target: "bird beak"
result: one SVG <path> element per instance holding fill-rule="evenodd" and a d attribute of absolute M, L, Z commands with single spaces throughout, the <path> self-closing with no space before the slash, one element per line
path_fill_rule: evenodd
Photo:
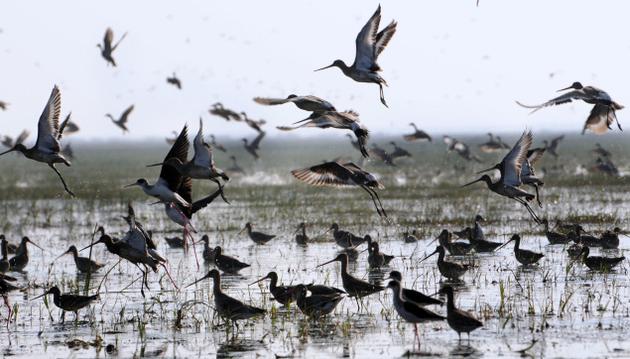
<path fill-rule="evenodd" d="M 358 253 L 361 254 L 369 250 L 369 245 L 368 248 L 367 248 L 362 251 Z"/>
<path fill-rule="evenodd" d="M 29 239 L 28 238 L 28 242 L 38 248 L 43 251 L 43 248 L 42 248 L 38 245 Z"/>
<path fill-rule="evenodd" d="M 99 243 L 100 243 L 100 239 L 99 241 L 93 243 L 79 250 L 82 251 L 91 247 Z"/>
<path fill-rule="evenodd" d="M 123 187 L 124 188 L 129 188 L 137 185 L 137 183 L 131 183 L 133 184 L 129 184 Z"/>
<path fill-rule="evenodd" d="M 207 274 L 195 281 L 185 287 L 186 288 L 187 288 L 194 285 L 203 280 L 210 277 L 209 273 Z"/>
<path fill-rule="evenodd" d="M 30 301 L 33 301 L 43 297 L 47 295 L 48 293 L 48 291 L 47 291 L 41 295 L 31 299 Z"/>
<path fill-rule="evenodd" d="M 54 262 L 58 259 L 69 253 L 69 251 L 67 251 L 63 253 L 54 259 L 53 262 Z"/>
<path fill-rule="evenodd" d="M 417 263 L 423 262 L 423 261 L 436 254 L 437 252 L 438 254 L 438 250 L 436 249 L 435 251 L 422 259 L 418 262 Z"/>
<path fill-rule="evenodd" d="M 437 237 L 427 244 L 427 246 L 431 245 L 433 243 L 440 238 L 438 237 L 440 236 Z"/>
<path fill-rule="evenodd" d="M 433 297 L 440 294 L 439 290 L 438 292 L 436 292 L 427 296 L 432 297 Z"/>
<path fill-rule="evenodd" d="M 491 171 L 496 169 L 496 167 L 492 167 L 490 168 L 489 168 L 476 172 L 476 174 L 480 174 L 486 172 Z"/>
<path fill-rule="evenodd" d="M 13 151 L 15 151 L 15 149 L 13 148 L 11 149 L 10 149 L 4 152 L 0 153 L 0 157 L 1 156 L 5 154 L 9 153 Z"/>
<path fill-rule="evenodd" d="M 334 66 L 332 63 L 331 65 L 327 66 L 314 70 L 314 72 L 320 71 L 325 69 L 330 68 Z"/>
<path fill-rule="evenodd" d="M 145 167 L 152 167 L 161 166 L 165 164 L 163 163 L 156 163 L 154 164 L 148 165 Z"/>
<path fill-rule="evenodd" d="M 482 179 L 480 178 L 476 180 L 468 183 L 461 186 L 462 188 L 465 187 L 469 186 L 475 183 L 482 181 Z"/>
<path fill-rule="evenodd" d="M 507 244 L 513 241 L 513 239 L 511 239 L 509 240 L 500 246 L 495 249 L 495 252 L 506 246 Z"/>
<path fill-rule="evenodd" d="M 324 266 L 324 265 L 332 263 L 336 261 L 336 257 L 335 259 L 329 261 L 322 264 L 316 266 L 315 268 L 318 268 Z"/>
<path fill-rule="evenodd" d="M 559 90 L 557 90 L 557 92 L 561 92 L 566 90 L 571 89 L 574 87 L 570 86 Z"/>
<path fill-rule="evenodd" d="M 264 280 L 268 279 L 268 276 L 266 276 L 256 281 L 249 284 L 247 285 L 250 286 L 254 284 L 258 283 Z"/>
<path fill-rule="evenodd" d="M 244 227 L 244 228 L 240 230 L 237 234 L 238 235 L 242 234 L 246 229 L 248 227 Z"/>

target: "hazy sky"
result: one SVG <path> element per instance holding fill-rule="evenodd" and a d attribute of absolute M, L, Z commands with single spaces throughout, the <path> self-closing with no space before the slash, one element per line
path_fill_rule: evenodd
<path fill-rule="evenodd" d="M 355 108 L 364 123 L 375 133 L 407 133 L 410 120 L 431 132 L 494 132 L 521 131 L 526 125 L 535 130 L 563 130 L 579 132 L 590 108 L 584 102 L 547 109 L 532 115 L 514 104 L 515 99 L 534 104 L 550 99 L 556 91 L 577 80 L 606 89 L 619 103 L 630 105 L 630 86 L 626 85 L 630 52 L 627 19 L 630 9 L 629 1 L 545 0 L 525 1 L 483 0 L 477 9 L 474 0 L 382 1 L 382 27 L 394 19 L 399 22 L 398 31 L 379 60 L 389 87 L 384 90 L 390 109 L 380 104 L 376 85 L 353 82 L 337 69 L 312 72 L 338 58 L 352 64 L 356 34 L 376 9 L 378 1 L 144 1 L 21 1 L 4 2 L 0 16 L 0 78 L 0 99 L 11 103 L 8 111 L 0 113 L 0 134 L 17 134 L 23 127 L 35 131 L 37 119 L 54 84 L 61 86 L 63 115 L 71 109 L 82 130 L 81 138 L 123 138 L 121 133 L 103 114 L 110 112 L 116 116 L 130 104 L 136 104 L 125 138 L 165 137 L 188 121 L 196 132 L 198 116 L 203 115 L 206 131 L 226 136 L 254 135 L 244 124 L 228 123 L 207 114 L 207 109 L 215 100 L 268 121 L 269 134 L 279 134 L 273 127 L 304 118 L 305 114 L 293 106 L 263 107 L 250 100 L 256 96 L 285 96 L 291 93 L 316 95 L 333 102 L 338 109 Z M 108 26 L 113 27 L 116 40 L 127 30 L 128 35 L 114 54 L 120 67 L 108 67 L 96 47 Z M 174 70 L 184 84 L 181 92 L 164 81 Z M 339 136 L 344 133 L 305 128 L 301 134 Z M 630 112 L 620 111 L 618 119 L 630 129 Z"/>

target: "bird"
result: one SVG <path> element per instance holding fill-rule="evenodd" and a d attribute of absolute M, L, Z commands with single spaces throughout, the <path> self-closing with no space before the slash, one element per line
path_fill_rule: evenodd
<path fill-rule="evenodd" d="M 296 231 L 295 234 L 295 239 L 297 244 L 300 245 L 307 245 L 310 239 L 309 238 L 306 233 L 306 224 L 305 222 L 301 222 L 298 226 Z"/>
<path fill-rule="evenodd" d="M 609 272 L 611 270 L 625 259 L 625 257 L 619 257 L 613 258 L 609 257 L 591 256 L 589 258 L 589 246 L 585 246 L 581 248 L 580 258 L 582 261 L 590 270 L 595 271 Z"/>
<path fill-rule="evenodd" d="M 235 156 L 230 156 L 230 158 L 232 161 L 232 166 L 227 169 L 227 172 L 232 174 L 235 173 L 241 174 L 245 174 L 245 172 L 238 164 Z"/>
<path fill-rule="evenodd" d="M 53 294 L 53 302 L 58 308 L 62 309 L 62 323 L 65 318 L 65 311 L 71 311 L 75 313 L 75 318 L 78 318 L 78 311 L 83 308 L 89 306 L 93 302 L 99 299 L 99 294 L 89 296 L 69 294 L 62 294 L 60 290 L 57 286 L 53 286 L 43 294 L 31 300 L 35 300 L 45 296 L 49 294 Z"/>
<path fill-rule="evenodd" d="M 274 105 L 278 105 L 288 103 L 294 103 L 299 109 L 313 113 L 309 117 L 309 118 L 318 114 L 329 111 L 336 111 L 336 108 L 329 102 L 318 97 L 311 95 L 300 96 L 292 94 L 285 98 L 271 98 L 255 97 L 253 100 L 258 104 L 271 106 Z"/>
<path fill-rule="evenodd" d="M 550 244 L 565 244 L 571 241 L 571 237 L 563 233 L 557 232 L 550 229 L 549 224 L 547 218 L 543 219 L 541 223 L 544 225 L 545 229 L 545 234 Z"/>
<path fill-rule="evenodd" d="M 482 162 L 478 156 L 471 152 L 470 147 L 466 144 L 456 139 L 449 136 L 443 136 L 443 140 L 447 147 L 447 151 L 451 152 L 455 151 L 461 157 L 468 161 L 474 161 L 480 163 Z"/>
<path fill-rule="evenodd" d="M 211 140 L 211 144 L 212 148 L 215 148 L 223 152 L 225 152 L 227 151 L 225 147 L 217 142 L 214 135 L 210 134 L 209 136 Z"/>
<path fill-rule="evenodd" d="M 247 222 L 244 227 L 239 233 L 240 235 L 243 231 L 247 231 L 247 233 L 251 240 L 255 243 L 261 245 L 265 244 L 271 240 L 272 239 L 276 237 L 276 235 L 271 235 L 260 232 L 254 231 L 252 231 L 252 224 L 251 222 Z"/>
<path fill-rule="evenodd" d="M 10 263 L 8 259 L 8 243 L 6 239 L 2 236 L 0 244 L 0 274 L 4 274 L 10 270 Z"/>
<path fill-rule="evenodd" d="M 177 87 L 180 91 L 182 88 L 181 80 L 177 77 L 178 76 L 174 73 L 173 72 L 172 76 L 166 78 L 167 83 L 172 84 L 172 85 Z"/>
<path fill-rule="evenodd" d="M 204 234 L 200 240 L 200 241 L 204 242 L 204 249 L 202 255 L 203 258 L 205 262 L 214 263 L 215 259 L 215 255 L 214 248 L 210 248 L 209 243 L 209 236 L 205 234 Z"/>
<path fill-rule="evenodd" d="M 110 64 L 114 67 L 118 66 L 117 65 L 112 55 L 123 39 L 126 37 L 127 33 L 125 32 L 115 45 L 113 45 L 113 31 L 111 28 L 107 28 L 105 34 L 102 46 L 100 43 L 96 45 L 101 51 L 102 57 L 107 61 L 108 65 Z"/>
<path fill-rule="evenodd" d="M 253 318 L 257 316 L 263 315 L 267 312 L 264 309 L 258 308 L 244 303 L 222 292 L 221 287 L 221 277 L 219 271 L 212 269 L 207 274 L 187 286 L 189 287 L 207 278 L 213 278 L 213 284 L 214 309 L 221 317 L 236 324 L 236 321 L 241 320 L 245 320 Z"/>
<path fill-rule="evenodd" d="M 243 140 L 245 150 L 257 160 L 259 159 L 259 157 L 258 152 L 260 143 L 266 134 L 267 133 L 263 131 L 258 134 L 253 141 L 249 142 L 246 138 L 241 139 Z"/>
<path fill-rule="evenodd" d="M 390 154 L 390 156 L 394 159 L 404 157 L 412 157 L 411 153 L 406 150 L 403 148 L 399 147 L 395 141 L 390 141 L 390 143 L 394 148 L 394 149 Z"/>
<path fill-rule="evenodd" d="M 350 275 L 347 270 L 348 266 L 348 257 L 346 253 L 341 253 L 333 259 L 317 266 L 317 268 L 336 261 L 341 263 L 341 276 L 344 290 L 350 297 L 354 297 L 358 304 L 358 299 L 381 291 L 385 288 L 384 287 L 366 282 Z"/>
<path fill-rule="evenodd" d="M 288 305 L 296 299 L 297 295 L 297 286 L 286 286 L 278 285 L 278 277 L 277 272 L 271 271 L 264 277 L 250 284 L 251 285 L 258 283 L 267 279 L 271 280 L 270 281 L 269 290 L 275 300 L 284 306 Z"/>
<path fill-rule="evenodd" d="M 396 256 L 385 254 L 380 252 L 378 242 L 372 240 L 371 235 L 364 235 L 364 241 L 368 244 L 368 248 L 366 249 L 373 258 L 375 266 L 373 267 L 377 268 L 384 265 L 388 265 Z M 368 264 L 370 261 L 370 256 L 368 256 Z"/>
<path fill-rule="evenodd" d="M 619 247 L 619 235 L 623 231 L 618 227 L 614 227 L 612 231 L 608 230 L 601 234 L 600 239 L 601 245 L 602 243 L 602 248 L 607 249 L 615 249 Z"/>
<path fill-rule="evenodd" d="M 105 266 L 105 264 L 97 263 L 97 262 L 86 257 L 79 257 L 77 249 L 75 245 L 71 245 L 68 250 L 61 254 L 57 259 L 67 254 L 72 254 L 76 266 L 79 272 L 84 273 L 92 273 L 97 272 L 101 268 Z"/>
<path fill-rule="evenodd" d="M 499 248 L 501 248 L 513 241 L 515 242 L 514 251 L 515 256 L 518 262 L 525 266 L 536 264 L 540 259 L 544 257 L 543 253 L 539 253 L 523 249 L 520 249 L 520 244 L 521 238 L 519 234 L 514 234 L 509 241 L 508 241 Z"/>
<path fill-rule="evenodd" d="M 23 143 L 28 137 L 31 133 L 27 130 L 23 130 L 14 141 L 12 137 L 6 135 L 4 136 L 3 137 L 1 142 L 4 147 L 11 148 L 15 146 L 15 145 Z"/>
<path fill-rule="evenodd" d="M 17 250 L 15 256 L 9 259 L 10 271 L 21 272 L 25 268 L 29 261 L 29 255 L 27 246 L 28 242 L 41 250 L 44 250 L 42 248 L 25 236 L 23 237 Z"/>
<path fill-rule="evenodd" d="M 412 122 L 408 124 L 413 127 L 414 131 L 414 133 L 408 134 L 403 136 L 404 140 L 409 142 L 420 141 L 427 141 L 432 142 L 432 137 L 424 131 L 418 129 L 415 123 Z"/>
<path fill-rule="evenodd" d="M 326 232 L 333 231 L 333 237 L 337 245 L 345 249 L 355 248 L 366 241 L 366 237 L 359 237 L 348 231 L 340 230 L 338 223 L 332 223 L 331 227 Z"/>
<path fill-rule="evenodd" d="M 361 154 L 365 157 L 369 157 L 366 147 L 369 136 L 369 130 L 360 123 L 359 114 L 351 109 L 343 112 L 332 111 L 328 111 L 316 114 L 304 120 L 297 122 L 301 124 L 294 126 L 278 126 L 277 129 L 284 131 L 289 131 L 307 127 L 315 127 L 323 129 L 332 128 L 349 130 L 353 132 L 358 142 Z"/>
<path fill-rule="evenodd" d="M 381 6 L 379 5 L 376 11 L 364 26 L 357 36 L 356 41 L 356 51 L 354 63 L 349 67 L 341 60 L 335 60 L 331 65 L 315 70 L 318 71 L 333 67 L 337 67 L 342 71 L 345 76 L 349 77 L 358 82 L 375 83 L 379 86 L 381 103 L 387 107 L 383 91 L 383 85 L 387 86 L 386 82 L 378 73 L 381 69 L 377 62 L 378 57 L 388 44 L 396 32 L 397 24 L 394 20 L 382 30 L 378 32 L 379 25 L 381 18 Z"/>
<path fill-rule="evenodd" d="M 341 187 L 358 186 L 367 192 L 370 196 L 376 208 L 378 214 L 382 217 L 387 217 L 385 210 L 375 189 L 382 189 L 385 187 L 370 173 L 365 171 L 355 164 L 350 162 L 343 164 L 336 162 L 327 162 L 322 164 L 313 166 L 308 168 L 292 170 L 291 174 L 297 179 L 311 185 L 316 186 Z"/>
<path fill-rule="evenodd" d="M 394 157 L 390 155 L 387 151 L 376 144 L 372 144 L 372 146 L 369 151 L 369 153 L 373 155 L 383 162 L 386 165 L 394 167 L 396 166 L 394 163 Z"/>
<path fill-rule="evenodd" d="M 170 163 L 163 163 L 158 180 L 152 185 L 148 183 L 146 179 L 142 178 L 131 184 L 124 187 L 127 188 L 137 186 L 141 187 L 145 194 L 156 198 L 165 203 L 176 203 L 186 207 L 191 207 L 191 204 L 175 191 L 180 187 L 183 176 Z M 177 139 L 169 151 L 165 158 L 165 162 L 170 158 L 178 158 L 182 163 L 187 162 L 187 156 L 189 144 L 187 137 L 187 126 L 184 126 Z"/>
<path fill-rule="evenodd" d="M 474 226 L 471 230 L 469 240 L 472 245 L 477 253 L 485 253 L 492 252 L 502 245 L 502 243 L 493 242 L 485 239 L 485 235 L 482 227 L 480 222 L 485 222 L 485 220 L 482 216 L 478 214 L 475 218 L 474 222 Z"/>
<path fill-rule="evenodd" d="M 170 157 L 167 156 L 163 162 L 148 165 L 147 167 L 161 166 L 168 165 L 177 170 L 177 172 L 185 178 L 189 177 L 193 179 L 208 180 L 215 182 L 221 189 L 222 185 L 218 179 L 219 177 L 224 181 L 229 181 L 229 178 L 225 172 L 216 166 L 211 146 L 204 141 L 203 130 L 203 123 L 200 118 L 199 123 L 200 123 L 198 132 L 193 141 L 194 157 L 189 161 L 183 157 L 179 158 L 178 156 Z"/>
<path fill-rule="evenodd" d="M 245 268 L 250 267 L 250 265 L 242 262 L 232 257 L 224 255 L 221 247 L 217 245 L 214 250 L 214 263 L 218 269 L 225 273 L 231 274 L 235 274 L 239 271 Z"/>
<path fill-rule="evenodd" d="M 343 293 L 332 292 L 334 293 L 315 293 L 309 290 L 309 287 L 302 284 L 300 284 L 295 287 L 296 304 L 303 314 L 313 319 L 317 319 L 330 314 L 344 297 Z M 311 296 L 307 296 L 309 291 L 311 292 Z"/>
<path fill-rule="evenodd" d="M 605 157 L 607 158 L 612 156 L 611 152 L 602 147 L 600 143 L 596 143 L 595 146 L 595 148 L 591 151 L 593 152 L 599 156 L 601 157 Z"/>
<path fill-rule="evenodd" d="M 402 288 L 402 292 L 401 293 L 404 300 L 412 302 L 419 306 L 434 305 L 443 305 L 444 303 L 440 300 L 411 289 Z M 398 271 L 391 271 L 388 278 L 392 280 L 397 281 L 402 286 L 402 274 Z"/>
<path fill-rule="evenodd" d="M 417 232 L 415 229 L 410 232 L 407 231 L 403 233 L 403 239 L 405 243 L 414 243 L 418 241 L 418 237 Z"/>
<path fill-rule="evenodd" d="M 618 169 L 616 165 L 608 158 L 604 157 L 598 157 L 594 165 L 590 169 L 595 172 L 600 172 L 607 175 L 612 176 L 619 176 L 620 174 Z"/>
<path fill-rule="evenodd" d="M 170 248 L 184 248 L 185 244 L 185 240 L 180 237 L 177 236 L 173 237 L 166 237 L 164 238 Z"/>
<path fill-rule="evenodd" d="M 45 163 L 58 175 L 63 185 L 65 190 L 70 196 L 75 197 L 74 193 L 69 189 L 63 177 L 54 165 L 60 162 L 70 167 L 71 163 L 60 153 L 61 150 L 59 140 L 62 134 L 59 125 L 59 119 L 61 108 L 61 94 L 56 84 L 53 88 L 47 103 L 38 121 L 38 135 L 36 143 L 33 147 L 27 149 L 22 143 L 17 141 L 12 148 L 4 152 L 0 153 L 0 156 L 13 151 L 17 151 L 21 153 L 26 157 L 35 161 Z"/>
<path fill-rule="evenodd" d="M 402 292 L 402 287 L 399 281 L 391 280 L 386 287 L 392 289 L 393 296 L 393 304 L 398 315 L 406 321 L 414 324 L 414 330 L 415 338 L 419 343 L 419 338 L 417 326 L 418 323 L 423 323 L 435 321 L 441 321 L 447 318 L 440 315 L 422 307 L 422 306 L 412 301 L 405 299 Z"/>
<path fill-rule="evenodd" d="M 502 161 L 491 168 L 480 172 L 483 172 L 492 169 L 496 169 L 501 172 L 501 176 L 499 180 L 493 183 L 491 178 L 487 175 L 484 175 L 478 179 L 462 186 L 464 187 L 469 186 L 477 182 L 485 182 L 489 190 L 503 196 L 514 200 L 523 205 L 537 224 L 542 222 L 528 203 L 535 198 L 535 195 L 531 194 L 519 187 L 522 185 L 521 176 L 521 170 L 532 142 L 533 136 L 530 131 L 525 131 L 511 150 L 502 160 Z"/>
<path fill-rule="evenodd" d="M 435 251 L 423 258 L 418 263 L 422 262 L 435 254 L 438 254 L 438 263 L 437 261 L 438 268 L 442 276 L 446 277 L 447 279 L 455 281 L 459 281 L 460 277 L 464 275 L 468 268 L 467 266 L 462 265 L 458 263 L 446 261 L 444 258 L 445 256 L 445 249 L 440 245 L 438 245 Z"/>
<path fill-rule="evenodd" d="M 452 255 L 465 255 L 471 252 L 474 248 L 473 244 L 460 241 L 454 242 L 452 240 L 452 235 L 447 229 L 443 229 L 439 235 L 434 240 L 429 243 L 430 246 L 435 240 L 438 240 L 439 245 L 443 247 L 446 250 Z"/>
<path fill-rule="evenodd" d="M 587 129 L 598 135 L 604 134 L 611 129 L 612 122 L 616 122 L 620 132 L 622 128 L 617 119 L 616 114 L 616 110 L 620 110 L 625 107 L 612 100 L 611 96 L 603 90 L 592 86 L 584 86 L 579 82 L 574 82 L 571 86 L 564 88 L 558 91 L 572 90 L 548 101 L 542 104 L 533 106 L 525 105 L 517 101 L 519 105 L 526 108 L 533 109 L 531 113 L 535 112 L 545 107 L 568 103 L 574 100 L 581 100 L 587 103 L 594 105 L 583 127 L 582 134 L 583 136 Z"/>
<path fill-rule="evenodd" d="M 546 140 L 543 140 L 544 147 L 547 153 L 551 154 L 555 159 L 559 156 L 557 152 L 557 149 L 560 142 L 564 139 L 564 135 L 562 135 L 554 138 L 550 141 Z"/>
<path fill-rule="evenodd" d="M 489 139 L 488 141 L 479 145 L 480 150 L 485 153 L 491 153 L 503 150 L 504 148 L 503 144 L 496 139 L 492 133 L 488 133 Z"/>
<path fill-rule="evenodd" d="M 9 106 L 9 103 L 8 103 L 4 101 L 0 101 L 0 109 L 4 111 L 6 111 L 8 106 Z"/>
<path fill-rule="evenodd" d="M 236 112 L 230 109 L 225 108 L 222 103 L 218 102 L 214 104 L 213 104 L 209 111 L 210 114 L 220 117 L 227 121 L 235 121 L 239 122 L 242 121 L 240 115 Z"/>
<path fill-rule="evenodd" d="M 244 122 L 251 128 L 255 130 L 259 133 L 264 132 L 261 126 L 267 123 L 266 122 L 266 121 L 262 119 L 260 120 L 255 120 L 251 118 L 249 118 L 247 114 L 245 112 L 241 112 L 241 117 Z"/>
<path fill-rule="evenodd" d="M 110 114 L 109 113 L 105 115 L 107 117 L 117 126 L 122 129 L 123 133 L 124 134 L 129 131 L 127 127 L 126 127 L 129 117 L 129 116 L 134 109 L 135 105 L 130 105 L 121 115 L 117 120 Z"/>
<path fill-rule="evenodd" d="M 58 140 L 60 140 L 62 135 L 67 136 L 74 133 L 78 132 L 80 128 L 79 127 L 75 122 L 71 120 L 71 116 L 72 114 L 70 111 L 66 117 L 62 123 L 61 122 L 58 138 Z"/>
<path fill-rule="evenodd" d="M 453 287 L 447 285 L 440 289 L 439 293 L 447 296 L 447 322 L 452 329 L 457 332 L 459 340 L 461 340 L 461 333 L 467 333 L 470 340 L 470 332 L 475 330 L 483 326 L 483 323 L 477 319 L 469 312 L 459 309 L 455 307 Z"/>

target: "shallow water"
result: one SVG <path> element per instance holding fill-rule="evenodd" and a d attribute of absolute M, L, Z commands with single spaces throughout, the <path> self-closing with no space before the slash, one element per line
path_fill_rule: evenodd
<path fill-rule="evenodd" d="M 480 186 L 464 190 L 456 186 L 475 176 L 428 175 L 421 163 L 395 169 L 376 166 L 369 168 L 383 177 L 388 188 L 380 193 L 392 223 L 379 219 L 365 193 L 359 190 L 315 189 L 296 184 L 280 165 L 231 181 L 226 190 L 231 206 L 218 200 L 195 217 L 196 238 L 207 232 L 213 245 L 222 245 L 224 252 L 252 265 L 236 275 L 223 275 L 223 290 L 233 296 L 268 310 L 266 317 L 241 323 L 236 335 L 214 315 L 210 281 L 183 288 L 213 267 L 204 265 L 199 244 L 199 270 L 193 252 L 168 248 L 163 236 L 182 235 L 168 220 L 160 206 L 149 206 L 150 200 L 134 190 L 114 192 L 93 200 L 40 199 L 3 201 L 3 231 L 12 243 L 25 234 L 45 250 L 29 247 L 31 258 L 26 274 L 14 274 L 25 290 L 11 293 L 8 300 L 17 307 L 17 320 L 8 326 L 0 325 L 1 350 L 2 356 L 67 357 L 146 356 L 187 357 L 215 355 L 221 357 L 399 357 L 408 354 L 421 356 L 520 357 L 519 351 L 537 340 L 528 353 L 536 357 L 630 357 L 630 346 L 625 337 L 630 321 L 628 266 L 626 262 L 609 274 L 592 273 L 580 263 L 571 265 L 562 245 L 551 246 L 519 205 L 489 194 Z M 488 240 L 503 242 L 513 233 L 522 233 L 522 247 L 546 254 L 539 265 L 528 269 L 517 264 L 510 244 L 498 252 L 454 259 L 474 266 L 456 286 L 457 305 L 474 313 L 485 325 L 462 342 L 446 323 L 420 324 L 420 348 L 414 345 L 413 325 L 401 321 L 393 309 L 390 291 L 363 298 L 361 311 L 353 299 L 344 299 L 331 317 L 315 322 L 305 319 L 296 307 L 282 308 L 272 301 L 266 286 L 248 285 L 274 269 L 284 284 L 316 282 L 341 287 L 339 263 L 315 267 L 333 258 L 339 251 L 330 234 L 322 235 L 334 220 L 357 234 L 369 234 L 380 243 L 383 252 L 397 256 L 389 268 L 370 274 L 364 252 L 350 267 L 351 274 L 367 280 L 380 280 L 393 268 L 402 272 L 404 284 L 428 293 L 437 292 L 443 282 L 435 265 L 436 256 L 419 264 L 419 260 L 436 248 L 428 243 L 444 228 L 458 230 L 469 224 L 476 213 L 482 213 L 489 220 L 485 227 Z M 139 269 L 124 262 L 111 272 L 101 288 L 99 302 L 79 312 L 78 322 L 70 312 L 61 325 L 60 312 L 48 297 L 48 308 L 42 299 L 31 300 L 55 283 L 66 293 L 84 289 L 86 277 L 77 275 L 70 255 L 51 262 L 71 244 L 83 247 L 90 243 L 93 227 L 99 223 L 118 238 L 124 234 L 123 220 L 127 200 L 132 200 L 140 221 L 155 232 L 159 250 L 169 261 L 169 269 L 179 289 L 175 289 L 162 269 L 149 275 L 150 290 L 144 300 L 140 293 Z M 590 184 L 552 183 L 544 189 L 545 209 L 536 209 L 541 216 L 582 219 L 587 230 L 598 232 L 615 225 L 627 226 L 629 194 L 624 179 L 611 180 L 609 188 L 596 181 Z M 91 255 L 108 266 L 92 277 L 89 292 L 94 294 L 106 270 L 118 260 L 98 244 Z M 141 174 L 150 178 L 156 173 L 140 168 L 133 170 L 122 165 L 119 171 L 130 178 L 101 178 L 102 182 L 117 189 Z M 256 245 L 244 234 L 237 234 L 247 221 L 253 222 L 256 230 L 279 235 L 266 245 Z M 300 220 L 309 223 L 307 231 L 315 240 L 306 247 L 295 244 L 293 233 Z M 400 234 L 409 227 L 419 229 L 422 240 L 411 244 L 404 243 Z M 176 312 L 186 303 L 180 327 L 175 327 Z M 622 236 L 620 248 L 629 248 L 630 239 Z M 115 353 L 106 353 L 108 343 L 117 348 Z M 264 185 L 254 185 L 257 177 L 266 179 Z M 197 192 L 207 192 L 210 187 L 204 183 Z M 607 255 L 622 255 L 624 250 L 603 253 Z M 91 345 L 97 336 L 103 339 L 100 345 Z M 445 307 L 429 308 L 444 314 Z"/>

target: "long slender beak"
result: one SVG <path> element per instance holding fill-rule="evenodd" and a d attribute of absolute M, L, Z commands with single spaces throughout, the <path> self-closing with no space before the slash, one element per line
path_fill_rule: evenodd
<path fill-rule="evenodd" d="M 469 186 L 475 183 L 482 181 L 481 177 L 480 179 L 478 179 L 474 181 L 468 183 L 461 186 L 462 188 L 465 187 Z"/>
<path fill-rule="evenodd" d="M 209 273 L 207 274 L 193 282 L 185 287 L 186 288 L 187 288 L 196 284 L 201 281 L 206 279 L 210 277 Z"/>
<path fill-rule="evenodd" d="M 161 166 L 165 164 L 163 163 L 154 163 L 156 164 L 152 164 L 145 166 L 148 167 L 152 167 Z"/>
<path fill-rule="evenodd" d="M 0 153 L 0 157 L 1 156 L 3 155 L 11 152 L 15 150 L 13 149 L 14 148 L 10 149 L 4 152 Z"/>
<path fill-rule="evenodd" d="M 327 66 L 314 70 L 314 72 L 320 71 L 325 69 L 333 67 L 334 65 L 331 65 L 333 64 Z"/>
<path fill-rule="evenodd" d="M 439 290 L 438 292 L 436 292 L 427 296 L 432 297 L 433 297 L 440 294 Z"/>
<path fill-rule="evenodd" d="M 69 253 L 69 251 L 67 251 L 63 253 L 54 259 L 53 262 L 54 262 L 58 259 Z"/>
<path fill-rule="evenodd" d="M 495 252 L 506 246 L 507 244 L 513 241 L 513 239 L 511 239 L 509 240 L 500 246 L 495 249 Z"/>
<path fill-rule="evenodd" d="M 98 242 L 95 242 L 79 250 L 80 251 L 82 251 L 91 247 L 99 243 L 100 243 L 100 241 L 96 241 Z"/>
<path fill-rule="evenodd" d="M 43 251 L 43 248 L 38 245 L 29 239 L 28 242 L 38 248 Z"/>
<path fill-rule="evenodd" d="M 574 87 L 570 86 L 559 90 L 556 91 L 558 92 L 567 91 L 565 90 L 571 89 Z"/>
<path fill-rule="evenodd" d="M 123 187 L 124 188 L 129 188 L 134 186 L 138 184 L 135 183 L 131 183 L 133 184 L 129 184 Z"/>
<path fill-rule="evenodd" d="M 428 247 L 430 245 L 439 239 L 439 235 L 438 237 L 434 238 L 432 241 L 427 244 Z"/>
<path fill-rule="evenodd" d="M 324 266 L 324 265 L 332 263 L 336 261 L 336 259 L 332 259 L 334 260 L 331 260 L 327 262 L 317 265 L 315 268 L 318 268 Z"/>
<path fill-rule="evenodd" d="M 250 286 L 254 284 L 258 283 L 267 279 L 268 279 L 268 276 L 265 276 L 258 280 L 247 285 Z"/>
<path fill-rule="evenodd" d="M 238 235 L 242 234 L 246 229 L 246 227 L 244 227 L 244 228 L 240 230 L 237 234 Z"/>
<path fill-rule="evenodd" d="M 494 167 L 490 167 L 492 168 L 489 168 L 476 172 L 476 174 L 479 174 L 490 171 L 497 169 Z"/>
<path fill-rule="evenodd" d="M 369 250 L 369 247 L 365 249 L 358 253 L 361 254 Z"/>
<path fill-rule="evenodd" d="M 43 297 L 47 295 L 48 294 L 49 294 L 47 290 L 45 293 L 41 295 L 31 299 L 30 301 L 33 301 Z"/>
<path fill-rule="evenodd" d="M 437 253 L 439 252 L 437 250 L 432 253 L 428 255 L 422 259 L 418 262 L 417 263 L 423 262 L 423 261 L 436 254 Z"/>

